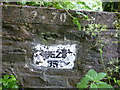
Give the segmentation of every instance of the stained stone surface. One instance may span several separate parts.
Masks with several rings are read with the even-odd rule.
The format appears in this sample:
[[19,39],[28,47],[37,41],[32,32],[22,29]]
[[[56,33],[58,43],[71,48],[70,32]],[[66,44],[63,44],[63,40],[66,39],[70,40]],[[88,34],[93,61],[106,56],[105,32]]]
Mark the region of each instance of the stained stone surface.
[[[85,74],[88,70],[92,68],[96,70],[97,72],[104,71],[102,65],[100,54],[99,52],[100,46],[101,45],[97,44],[100,39],[104,41],[106,45],[103,48],[103,59],[106,66],[110,60],[118,58],[119,51],[118,47],[118,43],[113,43],[111,42],[118,41],[118,37],[114,34],[118,33],[115,27],[114,22],[119,19],[118,14],[120,13],[101,12],[83,11],[79,11],[89,16],[89,18],[93,17],[95,18],[95,22],[94,23],[103,25],[107,25],[107,27],[108,31],[104,31],[100,34],[100,38],[98,38],[92,37],[81,30],[80,32],[77,28],[73,23],[71,17],[63,10],[62,9],[58,10],[53,8],[24,6],[2,6],[2,60],[3,74],[14,74],[19,81],[19,84],[23,86],[23,87],[34,88],[46,88],[44,87],[55,88],[57,87],[62,88],[74,88],[76,85]],[[76,50],[75,52],[74,67],[65,69],[45,67],[40,67],[40,65],[36,65],[34,62],[35,49],[33,48],[37,45],[49,46],[64,45],[62,46],[72,45],[76,45],[75,48]],[[91,23],[90,21],[82,20],[82,16],[78,15],[75,14],[76,10],[68,10],[71,14],[80,18],[80,22],[82,26],[86,26]],[[54,53],[52,53],[53,55],[51,56],[53,61]],[[62,59],[57,59],[58,61]]]

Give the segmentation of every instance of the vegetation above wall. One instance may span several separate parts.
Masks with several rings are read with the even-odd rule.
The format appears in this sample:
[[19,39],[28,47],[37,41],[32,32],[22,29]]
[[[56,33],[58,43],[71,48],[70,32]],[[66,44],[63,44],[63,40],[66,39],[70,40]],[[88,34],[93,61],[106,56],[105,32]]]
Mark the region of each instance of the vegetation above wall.
[[63,0],[56,2],[50,2],[50,0],[41,0],[41,2],[28,2],[31,0],[23,0],[20,2],[9,2],[10,1],[8,0],[8,2],[6,2],[6,4],[13,4],[22,5],[37,6],[41,6],[54,7],[59,9],[63,9],[62,6],[64,6],[64,8],[69,9],[85,10],[102,11],[102,4],[101,0],[78,0],[80,1],[72,0],[74,1],[66,0],[61,1]]

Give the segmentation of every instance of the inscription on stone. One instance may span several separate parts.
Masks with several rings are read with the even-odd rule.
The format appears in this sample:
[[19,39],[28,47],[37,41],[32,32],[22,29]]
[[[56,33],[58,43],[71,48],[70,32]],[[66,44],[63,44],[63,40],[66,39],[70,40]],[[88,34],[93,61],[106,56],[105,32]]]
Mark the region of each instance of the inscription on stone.
[[76,55],[76,46],[75,44],[71,45],[60,45],[46,46],[38,44],[38,46],[37,44],[34,48],[36,49],[34,49],[35,51],[33,57],[33,61],[35,65],[40,66],[52,68],[63,69],[72,69],[74,66],[74,62]]

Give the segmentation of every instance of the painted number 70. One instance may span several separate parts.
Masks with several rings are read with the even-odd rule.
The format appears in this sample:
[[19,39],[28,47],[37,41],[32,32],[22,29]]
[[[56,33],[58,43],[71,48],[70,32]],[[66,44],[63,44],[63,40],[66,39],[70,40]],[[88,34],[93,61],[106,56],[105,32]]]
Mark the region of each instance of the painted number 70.
[[[66,15],[67,14],[63,13],[59,15],[61,16],[59,17],[61,22],[65,22],[66,20]],[[53,12],[55,13],[52,13],[53,17],[53,20],[55,20],[57,16],[57,13]]]

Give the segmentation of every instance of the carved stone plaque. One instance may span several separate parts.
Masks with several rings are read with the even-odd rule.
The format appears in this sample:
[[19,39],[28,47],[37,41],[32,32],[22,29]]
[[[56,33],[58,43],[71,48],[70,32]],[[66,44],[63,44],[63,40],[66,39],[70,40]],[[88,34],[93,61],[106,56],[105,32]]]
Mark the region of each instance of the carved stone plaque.
[[45,67],[60,69],[72,69],[74,66],[74,61],[76,57],[76,46],[75,44],[71,45],[58,45],[46,46],[38,44],[38,45],[35,46],[35,51],[33,57],[33,61],[35,65]]

